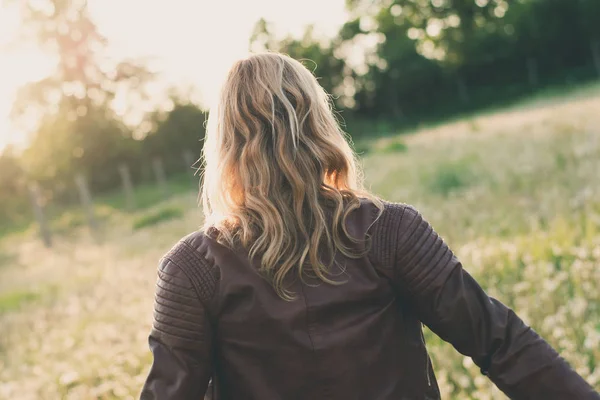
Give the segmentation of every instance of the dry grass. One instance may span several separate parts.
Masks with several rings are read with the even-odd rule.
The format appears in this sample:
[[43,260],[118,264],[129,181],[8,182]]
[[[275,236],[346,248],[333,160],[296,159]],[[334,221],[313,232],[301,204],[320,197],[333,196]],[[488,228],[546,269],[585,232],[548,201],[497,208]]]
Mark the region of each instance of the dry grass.
[[[51,399],[134,398],[142,383],[150,361],[147,345],[156,269],[158,259],[178,238],[197,228],[200,215],[199,210],[190,210],[185,220],[179,219],[163,223],[148,230],[129,232],[131,224],[126,223],[110,232],[110,240],[103,244],[95,244],[83,230],[78,240],[59,240],[51,250],[45,249],[37,241],[31,240],[21,243],[3,243],[4,252],[9,250],[17,256],[10,264],[0,268],[0,302],[3,294],[18,291],[29,291],[41,294],[35,302],[28,302],[0,316],[2,331],[0,338],[0,399]],[[191,199],[183,198],[173,202],[189,206]]]
[[[600,278],[600,93],[595,96],[579,97],[459,121],[401,138],[408,146],[389,146],[390,138],[376,143],[373,148],[387,148],[393,151],[372,152],[365,161],[367,179],[377,193],[389,199],[415,204],[455,249],[465,265],[491,294],[514,307],[520,315],[557,348],[580,373],[600,390],[600,293],[597,289]],[[183,217],[135,231],[131,230],[135,216],[117,215],[104,244],[95,244],[83,230],[70,239],[59,239],[52,250],[46,250],[32,237],[5,239],[0,245],[0,399],[125,399],[136,398],[151,359],[146,343],[150,322],[157,259],[180,237],[198,227],[201,212],[192,208],[192,194],[171,201],[167,206],[190,210]],[[504,399],[468,360],[428,332],[428,341],[444,398],[477,399]]]

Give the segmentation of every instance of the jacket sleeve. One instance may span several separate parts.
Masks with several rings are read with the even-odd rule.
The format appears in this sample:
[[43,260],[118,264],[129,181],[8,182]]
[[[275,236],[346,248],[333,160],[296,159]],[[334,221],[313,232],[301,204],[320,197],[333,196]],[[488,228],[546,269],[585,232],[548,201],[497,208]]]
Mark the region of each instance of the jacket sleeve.
[[457,258],[431,226],[414,208],[404,205],[391,205],[383,216],[383,228],[395,242],[388,254],[392,265],[392,279],[398,290],[413,304],[420,318],[430,329],[444,340],[451,343],[461,354],[471,357],[480,368],[505,394],[514,399],[562,399],[599,400],[600,395],[578,375],[556,351],[510,309],[497,300],[488,296],[473,278],[465,271]]
[[169,258],[164,258],[159,265],[155,294],[153,326],[149,338],[149,343],[153,356],[153,363],[141,393],[141,400],[193,400],[203,399],[213,371],[212,356],[212,332],[205,308],[199,298],[192,282],[181,267]]

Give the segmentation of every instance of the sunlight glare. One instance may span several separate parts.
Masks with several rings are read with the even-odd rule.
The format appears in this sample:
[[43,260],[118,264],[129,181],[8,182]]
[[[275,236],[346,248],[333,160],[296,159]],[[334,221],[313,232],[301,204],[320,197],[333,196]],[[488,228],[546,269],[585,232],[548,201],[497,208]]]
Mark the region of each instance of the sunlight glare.
[[[289,34],[300,36],[306,25],[314,23],[316,34],[332,37],[347,18],[343,0],[306,0],[302,2],[287,0],[258,0],[250,2],[243,0],[222,1],[212,0],[173,0],[169,2],[155,2],[144,0],[89,0],[88,5],[90,13],[101,34],[107,38],[109,45],[107,56],[114,61],[139,58],[149,61],[158,73],[158,89],[154,89],[157,104],[164,104],[166,91],[170,88],[177,88],[187,93],[192,89],[192,99],[206,106],[212,104],[216,97],[219,86],[229,66],[237,59],[247,56],[249,38],[256,22],[261,18],[273,23],[274,33],[280,37]],[[46,56],[32,46],[20,44],[10,49],[2,47],[4,38],[13,38],[18,25],[18,16],[14,10],[0,5],[0,98],[0,149],[9,142],[22,141],[24,134],[15,132],[16,128],[9,121],[11,105],[19,87],[48,75],[55,64]],[[117,112],[122,113],[125,99],[119,99]]]
[[0,7],[0,68],[1,72],[0,77],[0,151],[7,143],[13,143],[17,145],[22,145],[26,139],[25,135],[21,132],[16,132],[10,121],[10,114],[13,102],[19,88],[23,85],[43,78],[50,72],[55,64],[51,57],[47,56],[31,44],[21,44],[16,41],[19,17],[18,13],[14,8]]

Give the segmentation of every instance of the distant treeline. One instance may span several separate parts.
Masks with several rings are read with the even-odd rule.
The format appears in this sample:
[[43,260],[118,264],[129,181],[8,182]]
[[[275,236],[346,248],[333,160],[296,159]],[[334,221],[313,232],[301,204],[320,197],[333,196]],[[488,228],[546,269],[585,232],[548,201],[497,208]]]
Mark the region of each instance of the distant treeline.
[[510,101],[544,86],[579,83],[600,77],[600,0],[346,0],[351,17],[333,41],[322,44],[309,28],[303,38],[278,40],[272,35],[269,22],[262,20],[257,25],[253,39],[255,48],[266,48],[285,52],[296,58],[313,60],[316,64],[316,73],[327,90],[334,95],[339,108],[349,110],[344,112],[350,126],[357,120],[369,121],[353,134],[368,134],[374,129],[373,120],[385,121],[393,128],[406,123]]
[[0,234],[17,226],[23,226],[31,219],[32,213],[27,185],[34,183],[39,187],[43,204],[78,204],[78,193],[75,180],[77,175],[84,175],[93,193],[97,194],[121,188],[122,181],[119,171],[119,166],[127,166],[134,184],[154,182],[156,178],[152,162],[158,157],[167,176],[181,174],[186,170],[191,174],[193,165],[200,156],[206,115],[197,105],[185,102],[176,102],[169,112],[154,112],[146,122],[151,124],[150,132],[141,140],[132,138],[132,130],[114,118],[106,118],[106,110],[88,110],[85,116],[77,119],[74,123],[64,124],[65,117],[55,116],[55,123],[46,124],[48,131],[41,135],[22,153],[17,153],[10,147],[0,154]]
[[[285,52],[305,62],[332,95],[349,132],[355,137],[368,138],[372,134],[396,130],[403,125],[509,101],[547,86],[586,82],[600,76],[600,0],[347,0],[350,19],[332,40],[322,41],[310,26],[302,38],[275,38],[268,21],[258,21],[250,45],[251,49],[269,49]],[[37,113],[44,115],[27,149],[21,152],[7,147],[0,155],[0,224],[3,228],[21,224],[31,216],[26,192],[28,183],[36,182],[49,202],[67,202],[76,200],[75,174],[85,174],[94,194],[120,187],[119,165],[128,164],[134,184],[152,179],[152,158],[161,157],[167,174],[181,171],[183,152],[188,151],[198,158],[204,133],[205,112],[177,95],[168,111],[149,111],[140,126],[131,126],[112,110],[122,88],[134,95],[130,103],[139,110],[145,99],[145,85],[154,78],[142,60],[125,60],[115,65],[107,65],[101,57],[107,44],[88,15],[85,3],[44,0],[54,12],[40,14],[39,1],[27,0],[23,3],[23,28],[44,48],[55,53],[59,62],[53,75],[24,87],[14,104],[15,121],[26,120]]]

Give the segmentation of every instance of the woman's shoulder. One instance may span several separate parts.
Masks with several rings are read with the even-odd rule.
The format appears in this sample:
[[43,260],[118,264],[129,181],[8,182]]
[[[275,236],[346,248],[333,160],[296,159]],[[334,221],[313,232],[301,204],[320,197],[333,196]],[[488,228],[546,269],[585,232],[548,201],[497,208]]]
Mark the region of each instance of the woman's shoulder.
[[175,265],[191,282],[203,303],[209,303],[214,294],[216,285],[219,278],[219,269],[215,268],[215,264],[211,252],[214,240],[212,239],[210,230],[197,230],[183,237],[179,240],[165,253],[161,259],[160,266],[168,265],[170,263]]
[[178,260],[184,258],[188,257],[192,254],[197,253],[202,253],[202,251],[206,246],[207,235],[205,231],[201,230],[197,230],[182,237],[173,244],[164,257],[174,258]]
[[414,206],[407,203],[390,201],[379,198],[371,198],[364,197],[360,198],[360,208],[368,211],[375,215],[375,220],[377,221],[381,220],[386,225],[402,219],[406,215],[412,217],[420,215],[419,211]]
[[370,254],[371,260],[379,264],[388,266],[393,264],[399,246],[401,246],[405,238],[412,235],[413,231],[423,228],[420,223],[423,219],[419,211],[413,206],[409,204],[395,202],[379,199],[374,202],[370,200],[366,199],[361,207],[370,210],[371,218],[371,224],[368,230],[371,242]]

